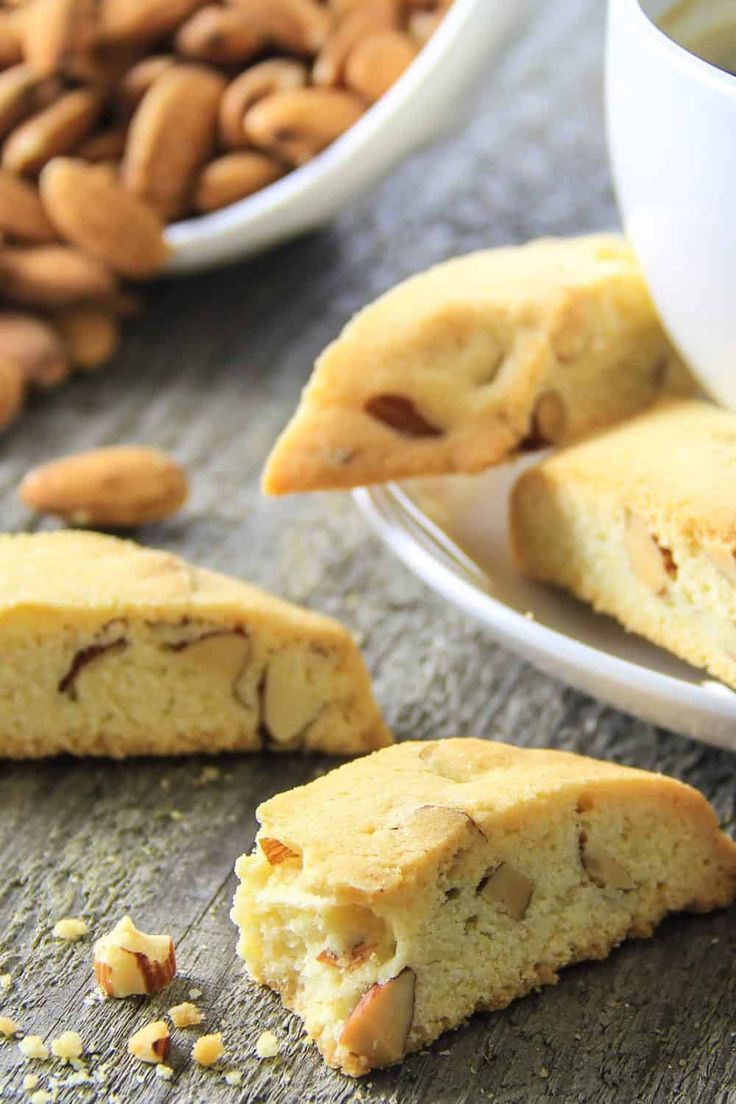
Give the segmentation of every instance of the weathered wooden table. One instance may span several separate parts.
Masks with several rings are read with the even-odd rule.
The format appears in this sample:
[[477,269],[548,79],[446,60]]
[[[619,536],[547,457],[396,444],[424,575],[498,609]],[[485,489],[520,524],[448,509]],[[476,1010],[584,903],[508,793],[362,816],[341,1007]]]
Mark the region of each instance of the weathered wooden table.
[[[328,230],[239,267],[155,289],[148,315],[135,326],[115,367],[38,403],[1,445],[2,528],[26,528],[36,524],[15,501],[14,486],[29,465],[73,449],[119,441],[152,442],[172,450],[193,474],[194,498],[182,517],[140,533],[141,539],[182,553],[207,566],[243,574],[290,597],[340,617],[361,635],[389,721],[403,739],[473,733],[518,743],[570,748],[674,774],[702,788],[734,829],[734,759],[615,713],[525,666],[432,595],[380,547],[345,495],[274,501],[260,499],[257,476],[270,443],[292,408],[315,355],[356,307],[399,278],[445,256],[485,244],[612,225],[616,221],[604,152],[601,103],[602,0],[554,0],[490,70],[465,131],[416,156]],[[251,987],[238,962],[228,912],[234,886],[233,861],[252,844],[256,803],[275,791],[307,780],[328,763],[266,756],[222,759],[220,778],[203,775],[204,760],[112,763],[67,761],[0,766],[0,973],[10,972],[13,987],[0,997],[0,1010],[46,1038],[73,1027],[92,1050],[91,1083],[58,1088],[58,1101],[161,1101],[378,1102],[543,1101],[736,1103],[736,936],[733,913],[668,921],[653,941],[625,945],[606,962],[570,969],[557,986],[495,1015],[483,1015],[395,1069],[356,1084],[326,1069],[272,994]],[[175,987],[150,1007],[132,1001],[99,1003],[91,997],[91,938],[71,946],[51,939],[51,927],[62,915],[84,915],[98,933],[128,911],[147,929],[172,931],[181,967]],[[183,1048],[173,1051],[174,1080],[167,1084],[125,1055],[125,1041],[135,1027],[193,989],[200,989],[209,1028],[223,1031],[228,1057],[221,1071],[196,1071]],[[70,1079],[58,1064],[24,1063],[16,1047],[0,1042],[0,1096],[20,1101],[25,1072]],[[259,1062],[253,1044],[267,1026],[283,1041],[282,1059]],[[229,1068],[243,1071],[241,1086],[230,1086],[222,1076]]]

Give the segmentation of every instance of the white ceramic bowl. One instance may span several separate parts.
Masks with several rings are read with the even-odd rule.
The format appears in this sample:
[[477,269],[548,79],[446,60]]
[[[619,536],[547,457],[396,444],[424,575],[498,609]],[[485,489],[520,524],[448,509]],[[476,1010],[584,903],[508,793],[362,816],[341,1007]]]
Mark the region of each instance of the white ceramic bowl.
[[[653,22],[672,4],[672,0],[609,0],[606,86],[609,145],[618,197],[626,230],[633,243],[665,325],[709,392],[726,404],[736,409],[736,128],[736,77],[698,58],[666,36]],[[734,13],[734,0],[720,0],[723,13]]]
[[338,210],[385,174],[393,165],[418,146],[436,137],[454,123],[460,102],[506,33],[531,5],[529,0],[456,0],[439,29],[398,83],[348,131],[315,159],[264,190],[221,211],[177,224],[169,228],[167,237],[174,251],[167,271],[178,273],[194,270],[250,255],[268,246],[326,223]]

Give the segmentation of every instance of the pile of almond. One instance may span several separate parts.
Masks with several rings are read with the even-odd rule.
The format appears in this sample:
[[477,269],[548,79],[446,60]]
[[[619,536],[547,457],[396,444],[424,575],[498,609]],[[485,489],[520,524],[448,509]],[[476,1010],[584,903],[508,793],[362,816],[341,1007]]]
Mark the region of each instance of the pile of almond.
[[131,297],[120,291],[120,279],[145,279],[160,269],[166,258],[164,224],[187,216],[213,211],[254,193],[316,155],[352,125],[401,75],[439,22],[451,0],[37,0],[0,0],[0,430],[18,415],[28,387],[50,388],[64,381],[72,369],[90,370],[104,363],[117,347],[119,320],[131,311]]

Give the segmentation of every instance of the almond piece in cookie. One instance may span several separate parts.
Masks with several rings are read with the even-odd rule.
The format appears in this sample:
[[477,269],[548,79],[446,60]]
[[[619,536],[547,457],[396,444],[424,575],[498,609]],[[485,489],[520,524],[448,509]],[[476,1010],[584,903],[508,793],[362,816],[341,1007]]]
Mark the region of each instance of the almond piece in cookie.
[[450,260],[395,287],[358,314],[319,359],[296,412],[269,457],[263,477],[263,489],[270,494],[349,487],[425,475],[479,472],[525,449],[564,444],[637,413],[663,394],[690,395],[693,382],[665,335],[632,250],[620,236],[598,235],[572,239],[546,239],[519,246],[485,251]]
[[138,930],[130,918],[126,916],[121,919],[112,931],[98,940],[94,948],[94,970],[97,981],[107,995],[118,998],[123,998],[135,995],[150,995],[166,987],[176,974],[176,961],[173,941],[169,935],[149,935]]
[[701,401],[669,402],[626,423],[546,459],[522,475],[513,491],[511,511],[512,538],[519,567],[530,578],[562,587],[635,632],[736,688],[736,415]]
[[29,758],[63,753],[112,756],[208,753],[223,751],[312,749],[336,754],[360,754],[392,741],[372,693],[369,673],[351,634],[340,623],[290,604],[244,582],[195,567],[169,553],[93,533],[66,531],[0,536],[0,652],[0,757]]
[[[280,992],[285,1005],[300,1015],[328,1064],[354,1076],[397,1062],[479,1010],[497,1010],[540,986],[554,983],[565,964],[603,957],[627,936],[649,934],[670,911],[700,912],[728,905],[736,896],[736,846],[719,829],[715,814],[701,794],[674,779],[560,751],[530,750],[474,739],[449,739],[426,743],[406,742],[340,768],[300,788],[272,797],[256,811],[261,827],[253,853],[240,858],[235,868],[240,880],[231,915],[239,930],[239,951],[252,978]],[[272,864],[265,840],[284,840],[300,859]]]

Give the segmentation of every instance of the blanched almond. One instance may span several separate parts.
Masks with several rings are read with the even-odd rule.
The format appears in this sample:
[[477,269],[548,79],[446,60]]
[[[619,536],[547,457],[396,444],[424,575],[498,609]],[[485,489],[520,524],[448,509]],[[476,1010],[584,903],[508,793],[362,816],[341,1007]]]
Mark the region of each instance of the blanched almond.
[[219,103],[225,87],[224,79],[205,67],[190,65],[176,65],[165,71],[153,84],[142,100],[132,120],[122,167],[124,185],[155,208],[164,219],[171,219],[180,214],[184,208],[197,171],[210,155],[215,143]]
[[176,512],[186,501],[188,490],[186,475],[175,461],[159,450],[135,446],[120,446],[89,451],[57,460],[33,470],[22,481],[19,493],[23,502],[34,510],[90,525],[118,527],[132,527],[160,520]]
[[553,390],[545,390],[536,398],[530,421],[529,433],[525,441],[525,447],[540,448],[559,442],[563,436],[566,428],[567,416],[564,404],[558,393]]
[[372,103],[379,99],[401,76],[417,55],[418,49],[409,36],[398,30],[386,30],[376,32],[359,39],[347,56],[345,63],[345,81],[348,87]]
[[713,544],[705,548],[705,554],[722,577],[732,585],[736,587],[736,557],[733,549]]
[[57,235],[46,214],[35,186],[9,170],[0,168],[0,231],[13,240],[23,241],[41,244],[54,241]]
[[26,382],[41,388],[52,387],[64,381],[69,376],[69,362],[61,341],[50,325],[30,314],[7,311],[0,313],[0,361],[12,361],[21,367]]
[[478,893],[500,910],[516,920],[522,920],[526,914],[534,889],[532,881],[525,875],[506,862],[502,862],[490,873],[483,880],[478,888]]
[[286,746],[297,740],[308,726],[318,715],[324,704],[324,692],[316,678],[307,658],[301,652],[282,652],[274,655],[269,663],[263,693],[263,723],[270,737],[276,744]]
[[224,145],[234,149],[250,145],[244,126],[245,115],[254,104],[271,93],[303,87],[307,82],[308,73],[304,64],[293,59],[273,58],[249,67],[228,85],[221,100],[219,112],[219,122],[220,138]]
[[111,297],[116,289],[116,281],[112,272],[98,260],[71,246],[49,245],[24,248],[6,247],[0,252],[0,292],[12,302],[37,307],[58,307],[81,301]]
[[283,175],[283,167],[271,157],[256,151],[243,151],[228,154],[212,161],[202,170],[194,190],[193,203],[195,210],[203,213],[219,209],[255,193]]
[[669,550],[661,546],[649,530],[645,522],[636,514],[627,512],[624,528],[624,545],[632,572],[642,584],[656,595],[663,595],[667,590],[670,580],[676,576],[676,568]]
[[254,105],[245,116],[245,130],[253,144],[270,152],[293,165],[301,165],[313,157],[352,126],[364,112],[364,104],[351,93],[336,89],[309,87],[275,93],[264,98]]
[[97,94],[88,89],[78,89],[66,94],[46,108],[18,126],[6,140],[2,153],[2,162],[4,166],[18,173],[34,174],[41,170],[52,158],[74,150],[90,132],[100,112],[101,100]]
[[126,41],[149,42],[162,38],[174,31],[205,0],[100,0],[98,20],[100,37],[107,41]]
[[404,1056],[414,1016],[416,974],[407,966],[395,977],[383,983],[378,983],[369,988],[361,998],[343,1027],[339,1041],[341,1045],[356,1055],[364,1056],[372,1067],[386,1066],[400,1061]]
[[74,368],[84,371],[92,371],[109,361],[116,351],[119,343],[120,335],[119,327],[112,312],[112,308],[99,307],[92,305],[80,305],[55,313],[53,320],[53,325]]
[[164,241],[161,221],[151,208],[96,168],[76,159],[58,158],[45,167],[40,179],[40,191],[47,212],[62,236],[103,261],[115,272],[131,278],[143,278],[156,272],[165,262],[168,250]]
[[180,27],[175,40],[176,51],[186,57],[222,66],[244,63],[258,53],[265,46],[265,38],[258,25],[235,8],[223,8],[211,3],[197,11]]
[[591,843],[583,833],[580,840],[580,851],[581,861],[590,879],[600,888],[608,888],[627,891],[636,888],[634,881],[619,861],[603,849]]

